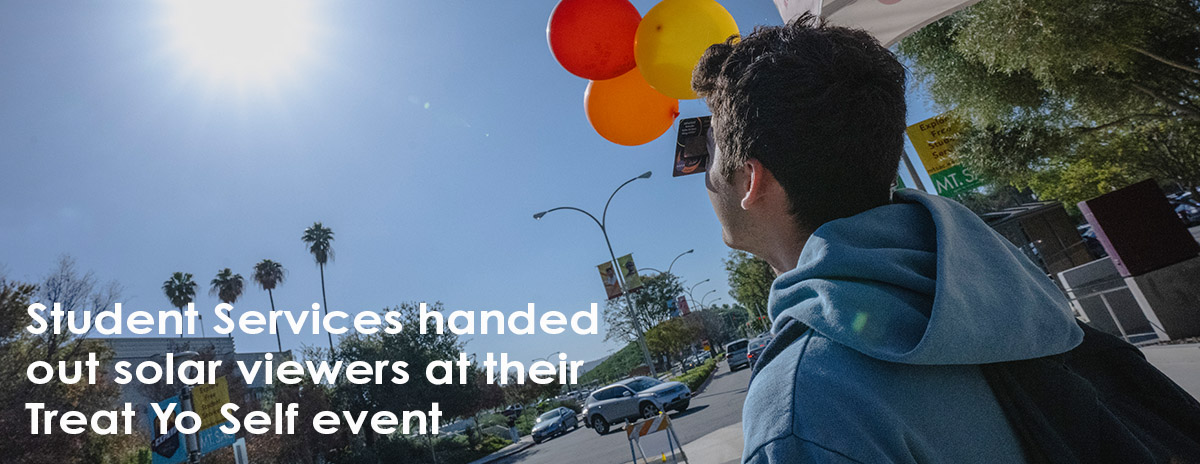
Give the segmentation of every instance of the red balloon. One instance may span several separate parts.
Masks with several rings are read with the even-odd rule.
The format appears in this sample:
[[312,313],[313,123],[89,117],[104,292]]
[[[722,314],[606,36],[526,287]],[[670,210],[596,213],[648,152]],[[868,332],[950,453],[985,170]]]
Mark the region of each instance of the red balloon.
[[566,70],[580,77],[591,80],[606,80],[621,76],[635,67],[634,47],[635,35],[642,16],[628,0],[561,0],[551,14],[547,28],[547,39],[553,56]]

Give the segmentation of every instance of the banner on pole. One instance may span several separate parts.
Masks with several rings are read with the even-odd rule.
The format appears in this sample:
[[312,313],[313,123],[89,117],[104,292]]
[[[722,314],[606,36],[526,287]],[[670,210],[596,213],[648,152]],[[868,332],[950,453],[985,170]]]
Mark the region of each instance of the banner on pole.
[[618,258],[618,263],[623,273],[623,277],[627,291],[633,291],[642,287],[643,283],[635,265],[631,253]]
[[607,296],[609,300],[619,297],[623,294],[617,274],[611,262],[605,262],[597,265]]

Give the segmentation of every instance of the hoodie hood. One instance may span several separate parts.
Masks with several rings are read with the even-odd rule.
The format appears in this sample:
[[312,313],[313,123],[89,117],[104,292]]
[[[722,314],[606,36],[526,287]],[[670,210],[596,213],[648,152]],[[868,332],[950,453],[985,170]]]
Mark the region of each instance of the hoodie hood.
[[793,319],[834,341],[876,359],[899,363],[932,365],[979,364],[1036,358],[1066,352],[1080,343],[1083,336],[1060,289],[1037,266],[968,209],[952,201],[913,190],[896,191],[893,203],[828,223],[817,229],[805,244],[796,268],[777,277],[772,286],[769,307],[774,332]]

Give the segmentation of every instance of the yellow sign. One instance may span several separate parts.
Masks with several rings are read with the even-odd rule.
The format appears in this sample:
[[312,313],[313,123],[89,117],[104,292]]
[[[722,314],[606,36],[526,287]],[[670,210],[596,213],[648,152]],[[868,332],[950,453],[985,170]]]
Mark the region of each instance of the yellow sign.
[[945,113],[907,127],[907,134],[928,173],[937,193],[943,196],[952,197],[962,192],[971,190],[984,183],[972,170],[958,164],[951,154],[958,141],[958,130],[953,119]]
[[943,114],[907,127],[907,134],[927,171],[931,175],[953,167],[956,163],[949,155],[957,141],[957,131],[953,124],[953,120]]
[[201,424],[201,430],[222,424],[225,420],[220,410],[223,405],[230,403],[229,389],[225,376],[223,376],[218,378],[215,383],[195,386],[192,391],[193,410],[200,416]]

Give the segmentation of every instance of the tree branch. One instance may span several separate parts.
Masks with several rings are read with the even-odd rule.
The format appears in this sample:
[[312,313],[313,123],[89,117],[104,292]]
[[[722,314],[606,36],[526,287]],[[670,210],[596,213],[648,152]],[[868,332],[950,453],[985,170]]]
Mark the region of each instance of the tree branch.
[[1150,97],[1184,114],[1183,117],[1200,120],[1200,111],[1190,105],[1183,104],[1137,83],[1131,82],[1131,86]]
[[1124,47],[1159,62],[1178,69],[1191,73],[1200,75],[1200,69],[1162,57],[1141,48],[1128,45],[1124,45]]
[[1088,133],[1109,128],[1110,127],[1120,125],[1128,122],[1134,119],[1144,118],[1155,119],[1170,119],[1174,116],[1167,114],[1141,113],[1134,113],[1110,122],[1091,127],[1075,127],[1074,130],[1084,133]]
[[1155,10],[1175,18],[1189,23],[1193,23],[1195,19],[1184,14],[1156,5],[1138,2],[1122,1],[1115,1],[1113,5],[1120,5],[1147,8]]

